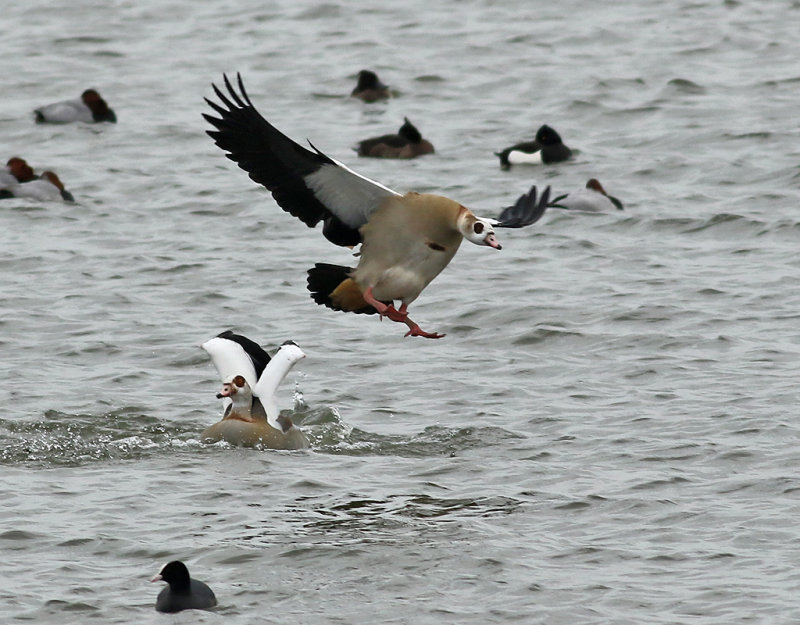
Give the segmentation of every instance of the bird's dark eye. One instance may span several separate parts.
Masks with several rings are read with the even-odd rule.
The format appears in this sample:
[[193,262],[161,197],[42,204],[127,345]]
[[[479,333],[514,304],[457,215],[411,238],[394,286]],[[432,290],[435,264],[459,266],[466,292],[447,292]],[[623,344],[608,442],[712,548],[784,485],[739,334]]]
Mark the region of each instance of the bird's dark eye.
[[484,224],[480,222],[476,222],[474,225],[474,231],[476,234],[480,234],[483,232],[484,228]]
[[244,386],[245,382],[243,376],[236,376],[233,381],[236,386],[241,388]]

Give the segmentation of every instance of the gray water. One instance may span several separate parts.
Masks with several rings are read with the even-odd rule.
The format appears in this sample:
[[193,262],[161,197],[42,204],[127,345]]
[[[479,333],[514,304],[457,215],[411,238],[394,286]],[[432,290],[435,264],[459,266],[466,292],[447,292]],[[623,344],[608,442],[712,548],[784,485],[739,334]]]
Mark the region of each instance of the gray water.
[[[0,476],[0,623],[538,623],[549,624],[797,623],[800,619],[800,490],[797,403],[800,302],[799,146],[800,2],[566,2],[239,3],[167,1],[35,2],[5,3],[0,20],[0,53],[5,67],[0,115],[0,160],[20,154],[38,170],[54,169],[78,201],[74,204],[5,200],[0,207]],[[502,252],[467,245],[410,309],[423,329],[448,333],[441,341],[402,338],[403,325],[322,309],[307,297],[304,272],[315,262],[353,263],[352,257],[285,213],[212,143],[201,115],[223,73],[241,72],[255,105],[276,126],[394,189],[439,192],[491,217],[534,183],[567,193],[596,176],[627,210],[602,214],[549,213],[530,229],[501,232]],[[230,327],[272,349],[291,337],[308,353],[281,388],[280,404],[312,439],[312,450],[288,453],[203,446],[197,435],[219,417],[218,378],[200,343]],[[215,590],[221,606],[215,613],[156,614],[150,577],[169,559],[181,559]],[[531,136],[542,122],[554,126],[578,156],[558,166],[501,170],[492,152]],[[98,88],[118,115],[118,125],[36,126],[30,112],[38,105],[79,95],[89,85]],[[437,154],[408,162],[358,159],[350,147],[363,138],[397,130],[407,115],[437,147]],[[399,97],[369,106],[347,97],[361,68],[374,68]]]

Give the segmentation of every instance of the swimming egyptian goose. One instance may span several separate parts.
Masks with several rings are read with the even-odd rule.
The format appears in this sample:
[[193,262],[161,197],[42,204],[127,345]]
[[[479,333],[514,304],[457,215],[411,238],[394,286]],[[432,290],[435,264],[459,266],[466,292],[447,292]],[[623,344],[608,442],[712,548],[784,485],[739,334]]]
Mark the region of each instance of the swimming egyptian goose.
[[230,444],[240,446],[259,446],[272,449],[301,449],[310,446],[305,435],[294,425],[289,417],[280,414],[274,395],[279,385],[295,364],[306,355],[293,341],[284,342],[272,358],[256,343],[246,337],[227,331],[205,342],[202,346],[210,356],[223,382],[223,389],[216,397],[226,399],[226,406],[222,420],[206,429],[201,436],[202,440],[209,442],[224,440]]
[[550,203],[549,207],[573,210],[596,212],[615,209],[620,210],[624,210],[622,202],[615,197],[608,195],[598,179],[592,178],[587,181],[585,188],[566,194],[554,198]]
[[169,585],[162,589],[157,597],[155,609],[163,613],[174,613],[189,609],[208,609],[217,605],[216,597],[210,587],[203,582],[190,577],[188,570],[184,563],[180,561],[173,561],[164,565],[156,575],[150,580],[151,582],[164,581]]
[[357,84],[353,89],[351,93],[351,97],[356,97],[368,103],[375,102],[382,99],[386,99],[390,97],[390,92],[389,87],[381,82],[376,73],[370,70],[361,70],[358,75]]
[[420,132],[406,117],[397,134],[389,134],[371,138],[359,142],[355,148],[359,156],[382,158],[389,158],[408,159],[434,152],[434,147],[429,141],[423,138]]
[[543,125],[538,130],[534,141],[521,142],[494,154],[499,157],[501,169],[508,169],[511,165],[530,164],[549,164],[568,160],[572,155],[572,151],[563,143],[559,134],[551,126]]
[[[252,105],[239,75],[237,92],[225,75],[228,96],[214,85],[214,90],[222,105],[205,99],[219,116],[203,115],[216,129],[208,132],[218,146],[254,180],[267,188],[281,207],[311,227],[322,221],[324,237],[340,246],[361,246],[358,266],[354,269],[336,265],[318,264],[308,271],[308,287],[315,301],[332,309],[360,313],[376,313],[408,326],[407,336],[441,338],[443,334],[425,332],[408,317],[408,307],[422,291],[450,262],[464,238],[477,245],[501,249],[493,227],[522,227],[536,222],[546,210],[550,189],[546,189],[538,200],[535,186],[514,205],[503,210],[498,219],[479,218],[458,202],[438,195],[410,192],[403,195],[358,174],[311,146],[313,151],[300,146],[271,125]],[[392,305],[396,299],[402,303],[398,310]]]

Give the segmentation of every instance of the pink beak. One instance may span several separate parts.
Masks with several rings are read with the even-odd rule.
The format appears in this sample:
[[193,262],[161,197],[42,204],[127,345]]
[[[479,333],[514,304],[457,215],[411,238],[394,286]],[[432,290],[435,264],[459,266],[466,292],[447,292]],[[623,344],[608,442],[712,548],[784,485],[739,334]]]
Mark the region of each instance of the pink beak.
[[502,247],[497,240],[494,233],[490,233],[485,237],[484,241],[486,245],[498,250],[502,250]]

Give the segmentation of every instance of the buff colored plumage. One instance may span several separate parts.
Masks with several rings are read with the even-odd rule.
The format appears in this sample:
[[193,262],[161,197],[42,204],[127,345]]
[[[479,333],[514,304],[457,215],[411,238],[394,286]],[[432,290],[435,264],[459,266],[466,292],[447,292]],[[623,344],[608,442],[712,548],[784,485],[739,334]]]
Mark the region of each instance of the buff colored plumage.
[[216,129],[207,132],[230,158],[249,174],[251,179],[267,188],[281,207],[311,227],[323,222],[323,235],[336,245],[351,246],[362,244],[357,267],[352,268],[318,262],[308,273],[308,287],[315,301],[332,309],[360,313],[375,313],[406,325],[409,329],[405,335],[439,339],[443,334],[425,332],[408,317],[408,307],[452,259],[463,238],[477,245],[502,249],[495,235],[495,227],[517,228],[535,223],[546,210],[549,187],[538,198],[535,186],[513,205],[503,210],[498,219],[481,218],[459,203],[443,196],[410,192],[402,195],[377,182],[365,178],[311,146],[312,151],[297,144],[262,117],[252,104],[239,77],[237,91],[225,76],[226,93],[213,86],[220,103],[206,100],[219,117],[204,115]]

